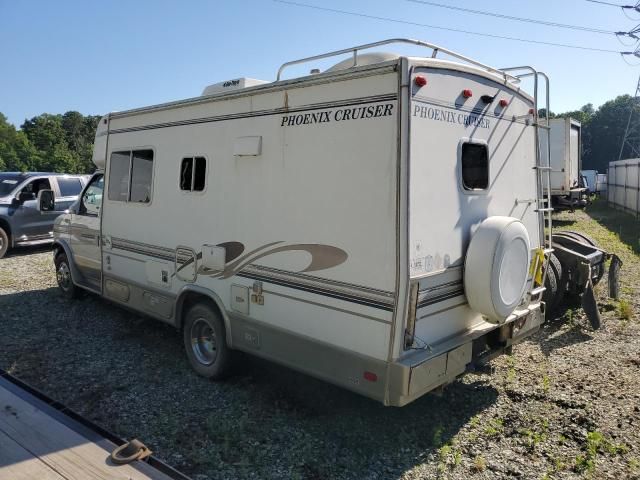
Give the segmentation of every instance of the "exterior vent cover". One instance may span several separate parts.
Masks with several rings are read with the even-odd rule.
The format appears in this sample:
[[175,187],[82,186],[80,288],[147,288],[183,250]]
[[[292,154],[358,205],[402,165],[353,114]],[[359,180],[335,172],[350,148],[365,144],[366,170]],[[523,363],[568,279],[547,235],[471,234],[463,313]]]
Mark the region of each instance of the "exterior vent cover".
[[210,85],[203,90],[202,96],[206,96],[231,91],[238,90],[264,84],[270,82],[262,80],[242,77],[242,78],[232,79]]

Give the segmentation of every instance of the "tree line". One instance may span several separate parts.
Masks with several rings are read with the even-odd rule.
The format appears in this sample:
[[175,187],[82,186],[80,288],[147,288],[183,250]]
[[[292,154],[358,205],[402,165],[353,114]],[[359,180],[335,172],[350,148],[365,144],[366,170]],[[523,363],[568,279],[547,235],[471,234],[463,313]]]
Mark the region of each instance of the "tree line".
[[101,117],[93,115],[85,116],[78,112],[70,111],[63,114],[42,114],[25,121],[18,130],[8,122],[6,116],[0,113],[0,171],[35,171],[69,173],[92,173],[95,169],[91,159],[96,128]]
[[[63,114],[42,114],[27,120],[17,130],[0,112],[0,171],[47,171],[71,173],[91,173],[95,168],[91,160],[95,132],[100,116],[94,115],[85,116],[78,112],[70,111]],[[582,133],[583,169],[594,169],[600,172],[606,172],[609,162],[618,159],[619,151],[631,108],[639,109],[634,98],[629,95],[622,95],[605,103],[596,110],[590,102],[578,110],[558,114],[550,113],[550,117],[572,117],[582,122]],[[637,116],[639,120],[632,123],[633,136],[640,140],[640,110]],[[626,146],[622,158],[630,158],[633,152]]]
[[[559,114],[550,113],[550,118],[570,117],[580,121],[582,125],[582,168],[596,170],[601,173],[605,173],[610,161],[618,160],[621,145],[628,122],[631,109],[635,109],[630,132],[636,141],[640,141],[640,111],[634,97],[627,95],[621,95],[612,100],[606,102],[596,110],[591,103],[585,105],[578,110],[566,112]],[[622,155],[622,159],[631,158],[635,156],[629,146],[625,145]]]

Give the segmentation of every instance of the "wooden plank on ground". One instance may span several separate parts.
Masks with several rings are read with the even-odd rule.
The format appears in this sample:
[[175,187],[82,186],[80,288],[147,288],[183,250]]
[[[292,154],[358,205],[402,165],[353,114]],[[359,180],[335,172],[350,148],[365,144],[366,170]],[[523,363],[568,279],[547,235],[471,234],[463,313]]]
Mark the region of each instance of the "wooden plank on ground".
[[66,480],[39,459],[26,450],[3,432],[0,432],[0,479],[23,480]]
[[[65,479],[76,480],[170,480],[170,478],[142,462],[135,462],[136,468],[131,465],[114,465],[109,459],[109,450],[114,446],[106,440],[94,443],[4,388],[0,388],[0,431],[4,433],[20,446],[31,453]],[[6,478],[1,473],[0,478]]]

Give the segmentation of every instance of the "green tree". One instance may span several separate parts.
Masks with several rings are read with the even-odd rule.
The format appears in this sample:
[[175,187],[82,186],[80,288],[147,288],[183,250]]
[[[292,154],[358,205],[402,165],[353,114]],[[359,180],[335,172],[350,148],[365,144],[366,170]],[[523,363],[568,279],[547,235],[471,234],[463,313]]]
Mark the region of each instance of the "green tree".
[[[594,169],[604,173],[608,167],[609,162],[617,160],[631,107],[636,108],[634,98],[629,95],[623,95],[601,105],[592,117],[589,125],[590,137],[590,149],[585,154],[583,160],[583,169]],[[627,147],[623,153],[623,159],[633,155]],[[633,125],[635,130],[640,129],[640,124]],[[640,136],[640,132],[635,132],[634,136]]]
[[0,170],[19,171],[24,171],[31,170],[39,164],[40,158],[37,149],[35,149],[24,132],[16,130],[14,126],[8,123],[7,119],[4,115],[0,113]]
[[23,169],[72,173],[90,173],[95,170],[92,160],[93,144],[95,132],[100,116],[83,116],[80,112],[70,111],[62,115],[42,114],[25,121],[18,133],[24,135],[35,150],[35,157],[31,155],[31,161],[23,161]]

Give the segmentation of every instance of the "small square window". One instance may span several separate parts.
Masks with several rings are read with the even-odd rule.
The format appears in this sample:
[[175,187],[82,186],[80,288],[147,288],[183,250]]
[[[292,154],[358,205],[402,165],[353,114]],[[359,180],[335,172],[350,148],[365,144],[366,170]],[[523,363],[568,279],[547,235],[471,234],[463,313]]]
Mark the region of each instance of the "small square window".
[[186,158],[183,158],[180,171],[180,189],[186,191],[202,191],[205,189],[206,179],[206,159],[203,157],[190,157]]
[[483,144],[471,143],[464,143],[462,146],[461,165],[462,163],[462,179],[464,190],[486,190],[489,185],[489,166],[487,146]]

